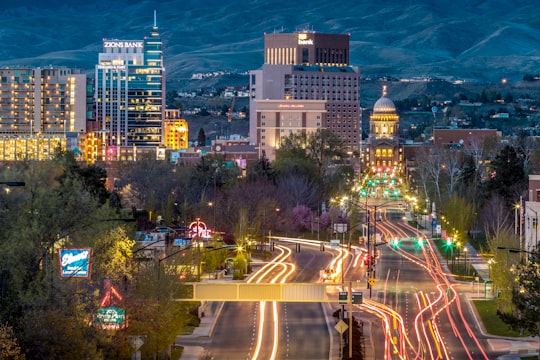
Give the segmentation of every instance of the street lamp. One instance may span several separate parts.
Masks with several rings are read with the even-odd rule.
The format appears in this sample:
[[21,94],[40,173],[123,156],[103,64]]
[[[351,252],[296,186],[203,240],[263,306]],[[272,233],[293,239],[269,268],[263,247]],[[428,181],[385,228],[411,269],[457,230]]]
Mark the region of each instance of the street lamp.
[[465,245],[463,251],[464,251],[465,263],[465,275],[468,276],[467,259],[468,248]]
[[492,280],[491,277],[491,272],[492,264],[495,263],[495,260],[492,258],[491,257],[488,261],[488,270],[489,278],[490,282]]

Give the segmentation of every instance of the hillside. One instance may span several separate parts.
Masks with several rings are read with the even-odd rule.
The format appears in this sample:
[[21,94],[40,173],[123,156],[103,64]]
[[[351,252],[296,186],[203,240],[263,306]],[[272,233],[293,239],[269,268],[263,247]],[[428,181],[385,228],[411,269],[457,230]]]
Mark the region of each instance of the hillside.
[[169,81],[172,85],[191,76],[192,72],[204,72],[214,70],[237,70],[242,71],[259,68],[263,60],[263,33],[279,31],[292,32],[298,29],[308,29],[324,32],[351,34],[351,64],[361,68],[363,76],[385,74],[399,77],[425,75],[451,79],[460,78],[472,81],[497,81],[503,76],[515,81],[522,78],[525,73],[540,73],[540,8],[533,3],[517,0],[510,3],[501,0],[477,1],[456,0],[451,4],[438,0],[388,0],[382,8],[380,3],[364,0],[352,2],[304,1],[282,1],[242,0],[231,2],[212,0],[199,0],[129,1],[125,0],[91,1],[28,0],[22,3],[5,3],[1,15],[0,37],[3,45],[0,51],[0,66],[36,66],[59,65],[82,68],[92,74],[100,50],[102,38],[139,39],[147,35],[153,22],[153,12],[157,10],[157,24],[165,45],[165,62]]

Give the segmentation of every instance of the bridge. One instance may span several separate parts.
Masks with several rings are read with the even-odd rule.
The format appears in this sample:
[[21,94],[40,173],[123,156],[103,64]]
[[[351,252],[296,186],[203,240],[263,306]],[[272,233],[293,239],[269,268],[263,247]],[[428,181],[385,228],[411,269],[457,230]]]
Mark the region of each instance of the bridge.
[[[214,282],[210,283],[188,283],[182,284],[182,297],[172,299],[175,301],[237,301],[242,302],[265,301],[288,302],[338,302],[338,292],[334,290],[336,286],[341,286],[341,284],[333,283],[280,283],[276,284],[270,283],[266,284],[254,283],[237,283]],[[330,297],[327,291],[328,286],[334,289],[331,292]]]

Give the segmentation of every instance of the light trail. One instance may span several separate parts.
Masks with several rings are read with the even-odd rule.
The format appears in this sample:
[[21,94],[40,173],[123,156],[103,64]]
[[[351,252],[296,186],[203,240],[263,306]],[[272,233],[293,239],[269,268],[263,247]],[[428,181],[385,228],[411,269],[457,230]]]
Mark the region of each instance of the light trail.
[[[270,274],[278,268],[281,268],[278,273],[272,276],[269,282],[274,283],[279,282],[283,283],[296,271],[296,267],[293,263],[284,262],[292,255],[292,250],[284,246],[277,245],[275,246],[280,252],[280,254],[252,275],[247,282],[249,283],[253,282],[260,283],[270,277]],[[272,301],[272,312],[273,328],[272,335],[273,337],[271,353],[269,360],[276,360],[279,348],[279,313],[276,301]],[[257,340],[251,360],[256,360],[259,358],[264,338],[264,332],[266,301],[260,301],[260,314],[259,318]]]

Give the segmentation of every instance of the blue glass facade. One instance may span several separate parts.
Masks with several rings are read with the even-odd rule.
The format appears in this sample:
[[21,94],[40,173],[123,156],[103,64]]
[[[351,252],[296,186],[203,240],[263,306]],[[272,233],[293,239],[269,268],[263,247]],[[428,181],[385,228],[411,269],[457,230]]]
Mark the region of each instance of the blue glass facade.
[[96,67],[96,119],[99,123],[107,149],[107,158],[111,158],[110,153],[117,151],[122,147],[156,147],[163,144],[162,121],[164,117],[165,99],[165,73],[163,65],[162,42],[157,31],[158,27],[154,24],[150,36],[142,40],[103,40],[104,52],[99,54],[99,63]]

